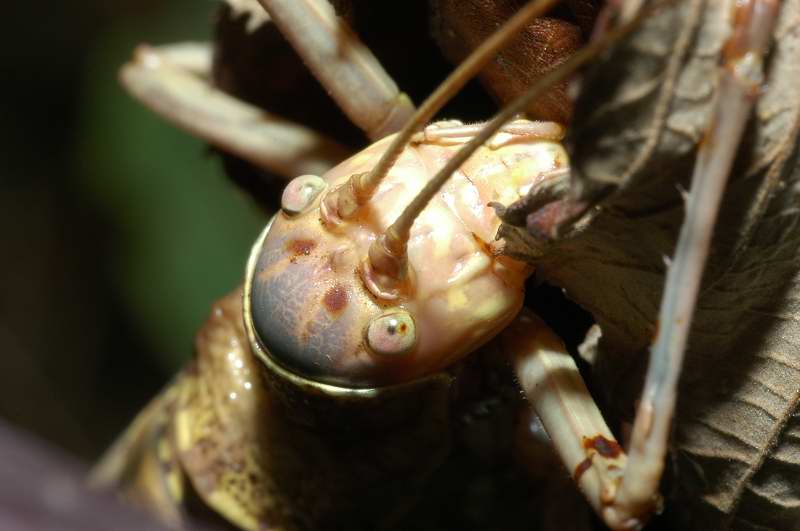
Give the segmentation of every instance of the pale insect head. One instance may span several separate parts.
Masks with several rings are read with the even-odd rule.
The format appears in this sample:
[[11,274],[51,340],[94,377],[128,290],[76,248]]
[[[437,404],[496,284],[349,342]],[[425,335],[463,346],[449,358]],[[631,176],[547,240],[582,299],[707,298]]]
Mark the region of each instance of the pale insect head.
[[386,146],[388,139],[375,144],[320,177],[300,176],[287,186],[282,207],[254,252],[249,294],[252,324],[258,341],[271,360],[294,373],[319,382],[349,387],[375,387],[404,382],[438,372],[491,339],[511,320],[521,307],[528,267],[505,257],[494,256],[490,247],[500,223],[487,205],[490,201],[512,202],[540,171],[550,170],[563,153],[558,143],[537,141],[515,142],[499,148],[481,148],[415,218],[407,246],[407,270],[394,297],[384,297],[364,283],[363,272],[371,244],[379,238],[459,146],[421,143],[407,148],[368,201],[351,218],[332,222],[320,206],[325,196],[347,182],[350,176],[368,171]]

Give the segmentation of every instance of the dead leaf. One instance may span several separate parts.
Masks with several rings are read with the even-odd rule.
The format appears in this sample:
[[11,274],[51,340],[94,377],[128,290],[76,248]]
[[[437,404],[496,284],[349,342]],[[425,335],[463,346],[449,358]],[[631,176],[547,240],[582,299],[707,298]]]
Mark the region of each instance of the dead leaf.
[[[675,425],[667,510],[680,529],[792,529],[800,519],[800,267],[800,234],[798,133],[800,129],[800,0],[784,1],[767,65],[768,79],[740,149],[721,212],[690,341]],[[636,35],[600,61],[585,79],[570,140],[575,183],[586,197],[603,197],[585,227],[546,247],[520,235],[508,243],[509,251],[535,261],[543,278],[565,288],[569,297],[593,313],[603,332],[593,376],[596,385],[606,394],[612,419],[630,419],[641,386],[665,275],[664,257],[671,257],[684,211],[679,187],[686,187],[714,94],[717,64],[728,30],[733,2],[721,0],[686,0],[652,17]]]

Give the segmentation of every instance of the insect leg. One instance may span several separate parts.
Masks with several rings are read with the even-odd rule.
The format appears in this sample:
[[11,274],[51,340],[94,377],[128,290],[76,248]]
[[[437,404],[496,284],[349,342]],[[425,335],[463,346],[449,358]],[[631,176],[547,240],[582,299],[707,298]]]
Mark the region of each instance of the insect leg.
[[734,16],[733,31],[723,51],[724,62],[720,70],[719,87],[710,122],[698,154],[687,199],[686,215],[679,237],[675,257],[669,268],[659,315],[660,328],[652,350],[642,398],[639,404],[631,438],[629,467],[625,470],[616,505],[608,511],[607,520],[622,522],[631,514],[635,514],[641,504],[656,492],[662,473],[669,440],[671,421],[675,407],[678,381],[705,264],[720,203],[742,134],[763,79],[763,60],[780,4],[777,0],[748,0],[737,4]]
[[140,46],[135,52],[133,60],[122,67],[120,74],[121,82],[131,94],[164,118],[221,149],[241,157],[263,168],[289,178],[302,174],[322,174],[347,156],[348,152],[343,146],[313,130],[270,114],[261,109],[241,101],[213,87],[209,82],[212,50],[210,44],[182,44],[160,47]]
[[140,505],[150,510],[168,525],[178,527],[185,517],[182,507],[184,502],[184,476],[171,444],[172,434],[171,423],[176,400],[182,386],[190,385],[188,378],[182,373],[145,408],[123,434],[106,452],[91,472],[88,481],[91,488],[101,490],[116,489]]
[[524,309],[513,323],[500,334],[503,347],[512,357],[516,375],[529,402],[541,420],[563,462],[594,509],[600,514],[613,499],[618,482],[626,463],[626,456],[612,434],[586,387],[574,361],[559,338],[533,313]]
[[341,18],[337,16],[333,7],[327,0],[259,0],[281,32],[292,45],[315,76],[321,83],[348,117],[372,139],[376,140],[399,130],[414,112],[414,106],[406,95],[400,91],[392,78],[387,74],[378,60]]

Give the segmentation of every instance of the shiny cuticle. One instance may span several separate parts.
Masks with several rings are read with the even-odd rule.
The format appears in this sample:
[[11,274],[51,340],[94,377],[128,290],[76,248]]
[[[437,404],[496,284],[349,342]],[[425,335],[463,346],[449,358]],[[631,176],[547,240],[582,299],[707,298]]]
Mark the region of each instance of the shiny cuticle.
[[416,328],[414,320],[410,313],[403,309],[395,308],[384,312],[371,320],[366,331],[366,340],[370,351],[377,355],[391,357],[404,355],[412,351],[416,344]]
[[302,175],[292,180],[286,187],[283,192],[281,200],[281,209],[287,215],[292,216],[300,214],[312,206],[315,200],[326,188],[327,184],[321,177],[314,175]]

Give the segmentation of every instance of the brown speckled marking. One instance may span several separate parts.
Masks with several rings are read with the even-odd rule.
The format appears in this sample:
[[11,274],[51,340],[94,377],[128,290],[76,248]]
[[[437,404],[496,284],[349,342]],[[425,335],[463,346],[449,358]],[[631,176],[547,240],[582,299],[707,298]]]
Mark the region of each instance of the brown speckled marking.
[[312,240],[304,239],[299,239],[297,240],[293,240],[287,243],[287,250],[292,253],[294,257],[303,256],[308,256],[315,247],[316,246],[316,242]]
[[574,481],[577,483],[585,472],[591,467],[592,462],[591,457],[587,457],[577,465],[573,474]]
[[585,449],[594,449],[597,453],[606,458],[614,458],[619,456],[622,452],[621,446],[615,441],[608,439],[601,435],[590,438],[584,438],[583,445]]
[[348,302],[348,295],[346,289],[339,284],[336,284],[327,291],[323,298],[323,304],[328,311],[335,314],[341,312],[346,306]]

